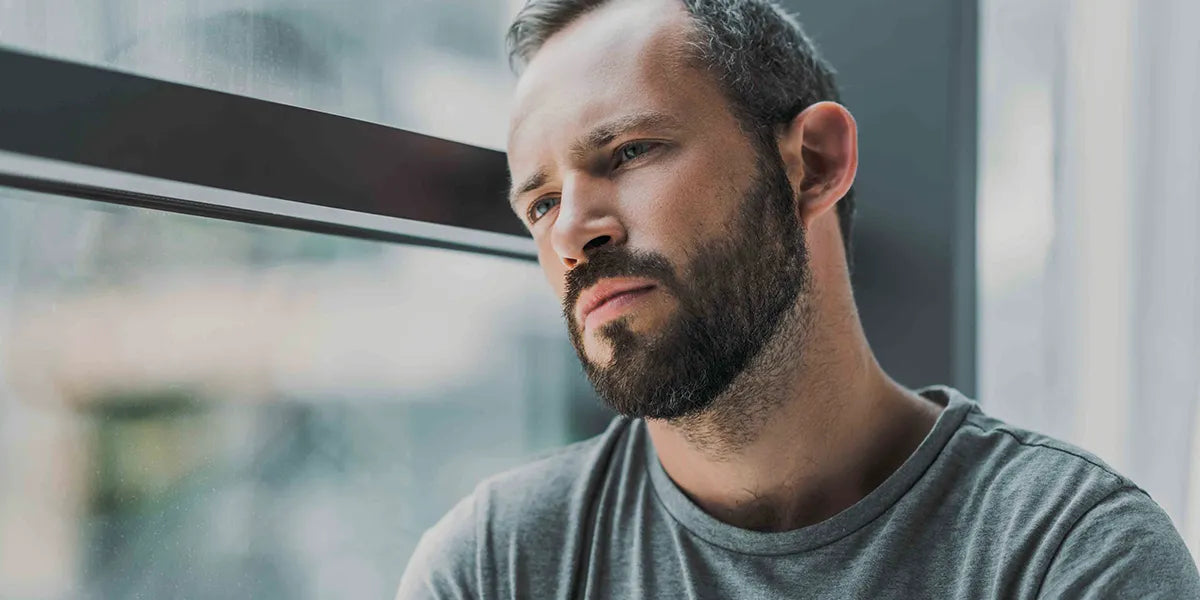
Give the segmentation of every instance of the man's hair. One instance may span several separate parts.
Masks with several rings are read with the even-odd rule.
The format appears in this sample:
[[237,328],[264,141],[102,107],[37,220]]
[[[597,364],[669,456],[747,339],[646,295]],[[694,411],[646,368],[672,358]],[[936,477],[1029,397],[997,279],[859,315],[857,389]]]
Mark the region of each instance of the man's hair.
[[[820,101],[840,101],[832,70],[821,58],[796,19],[770,0],[679,0],[691,14],[695,27],[689,44],[699,65],[716,76],[735,116],[757,147],[778,159],[779,155],[775,142],[777,127],[789,122],[804,109]],[[549,38],[579,17],[611,0],[529,0],[510,26],[507,36],[510,63],[517,72],[526,65]],[[851,238],[854,209],[854,193],[852,188],[836,206],[848,264],[851,260]]]

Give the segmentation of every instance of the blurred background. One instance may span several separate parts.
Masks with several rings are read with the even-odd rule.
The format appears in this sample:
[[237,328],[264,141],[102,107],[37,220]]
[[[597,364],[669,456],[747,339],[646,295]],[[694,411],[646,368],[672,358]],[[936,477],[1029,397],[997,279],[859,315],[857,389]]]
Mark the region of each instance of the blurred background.
[[[551,293],[535,263],[519,259],[289,230],[0,187],[0,598],[311,598],[390,597],[419,535],[484,477],[601,430],[608,418],[582,376]],[[833,65],[862,135],[856,290],[869,336],[885,367],[909,386],[948,382],[979,398],[992,414],[1091,449],[1143,486],[1169,513],[1197,556],[1200,551],[1200,137],[1200,4],[1187,0],[913,0],[907,3],[787,1]],[[0,47],[326,112],[492,149],[503,150],[512,78],[504,55],[502,34],[523,0],[0,0]]]

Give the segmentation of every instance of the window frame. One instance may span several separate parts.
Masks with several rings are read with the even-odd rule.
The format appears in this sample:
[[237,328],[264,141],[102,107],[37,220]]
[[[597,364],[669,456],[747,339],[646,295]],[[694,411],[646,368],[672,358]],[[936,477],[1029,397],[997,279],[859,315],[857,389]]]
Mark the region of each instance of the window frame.
[[536,261],[536,246],[506,203],[509,180],[504,153],[331,114],[0,48],[0,81],[15,82],[0,97],[0,186],[219,219],[374,240],[443,248]]

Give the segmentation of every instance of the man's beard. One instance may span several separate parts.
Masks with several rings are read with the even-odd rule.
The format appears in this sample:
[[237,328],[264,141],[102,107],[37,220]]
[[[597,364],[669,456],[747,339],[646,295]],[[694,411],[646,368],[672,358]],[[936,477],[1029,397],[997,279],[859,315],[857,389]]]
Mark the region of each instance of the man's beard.
[[[655,253],[636,252],[622,246],[604,246],[589,253],[587,261],[567,273],[564,312],[572,342],[587,374],[602,399],[621,415],[659,419],[674,419],[697,415],[710,408],[769,342],[784,320],[793,316],[798,296],[806,290],[809,279],[805,240],[795,212],[794,193],[777,153],[760,155],[755,176],[723,238],[705,242],[693,252],[682,278],[665,258]],[[582,291],[607,277],[644,277],[658,282],[661,289],[678,299],[678,308],[657,334],[635,334],[623,316],[601,326],[596,332],[612,346],[611,361],[606,366],[593,363],[585,353],[581,328],[574,317],[574,309]]]

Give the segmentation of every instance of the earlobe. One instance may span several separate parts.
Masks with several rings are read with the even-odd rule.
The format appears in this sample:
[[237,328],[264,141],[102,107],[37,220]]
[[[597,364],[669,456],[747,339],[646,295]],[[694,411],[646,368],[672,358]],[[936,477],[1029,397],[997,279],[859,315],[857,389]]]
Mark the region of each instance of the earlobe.
[[819,102],[805,109],[786,126],[779,139],[780,153],[790,180],[797,193],[799,216],[807,227],[819,216],[833,207],[848,192],[854,181],[857,170],[857,126],[849,111],[836,102]]

